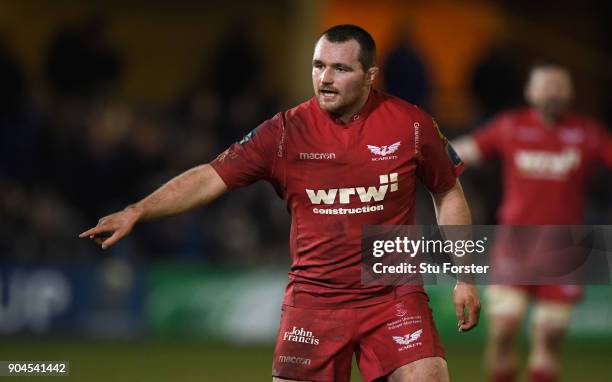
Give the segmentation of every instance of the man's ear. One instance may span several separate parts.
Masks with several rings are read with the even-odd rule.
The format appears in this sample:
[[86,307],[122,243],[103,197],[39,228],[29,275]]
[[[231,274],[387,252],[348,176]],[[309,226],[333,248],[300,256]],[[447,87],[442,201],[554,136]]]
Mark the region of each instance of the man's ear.
[[368,69],[366,73],[366,82],[368,85],[372,85],[379,71],[379,68],[375,66],[373,66]]

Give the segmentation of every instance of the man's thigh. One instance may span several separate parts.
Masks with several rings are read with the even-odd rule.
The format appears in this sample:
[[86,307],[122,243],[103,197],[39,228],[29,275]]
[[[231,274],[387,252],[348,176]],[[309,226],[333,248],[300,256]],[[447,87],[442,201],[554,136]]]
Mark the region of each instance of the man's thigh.
[[[356,310],[359,324],[358,334],[359,344],[357,351],[357,362],[362,375],[366,381],[373,381],[387,377],[400,370],[412,369],[408,366],[416,362],[428,365],[432,362],[437,365],[444,357],[444,350],[434,323],[432,312],[429,306],[427,294],[421,292],[408,294],[392,301]],[[433,361],[426,359],[438,359]]]
[[282,309],[280,326],[274,354],[272,375],[278,380],[325,382],[350,382],[351,363],[353,351],[354,315],[350,309],[304,309],[284,305]]
[[440,357],[431,357],[429,358],[420,359],[409,364],[402,366],[394,371],[388,378],[388,382],[449,382],[449,376],[446,360]]

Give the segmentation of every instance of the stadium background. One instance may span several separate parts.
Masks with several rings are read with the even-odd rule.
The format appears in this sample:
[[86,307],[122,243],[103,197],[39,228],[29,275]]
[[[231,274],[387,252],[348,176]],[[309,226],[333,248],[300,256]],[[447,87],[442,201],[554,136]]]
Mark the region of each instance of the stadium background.
[[[70,360],[72,380],[267,381],[288,261],[288,219],[284,206],[264,183],[234,192],[210,206],[179,217],[143,224],[128,238],[106,253],[75,236],[102,216],[139,199],[172,176],[192,166],[207,161],[277,111],[311,97],[310,59],[316,35],[331,24],[352,22],[371,31],[379,46],[378,60],[384,76],[377,85],[411,100],[434,114],[449,138],[470,130],[502,108],[521,104],[521,90],[529,63],[542,58],[560,61],[572,69],[577,87],[576,108],[612,124],[611,30],[603,3],[592,1],[376,1],[290,1],[226,2],[0,1],[0,360]],[[592,286],[575,317],[564,357],[566,381],[612,381],[612,292],[609,286]],[[455,381],[483,380],[481,354],[484,325],[470,335],[456,333],[449,287],[429,287],[432,304],[449,356],[449,365]],[[500,191],[498,167],[468,171],[462,178],[477,224],[493,224]],[[595,174],[585,222],[609,225],[612,218],[610,173]],[[419,223],[434,222],[428,196],[422,192],[418,204]]]

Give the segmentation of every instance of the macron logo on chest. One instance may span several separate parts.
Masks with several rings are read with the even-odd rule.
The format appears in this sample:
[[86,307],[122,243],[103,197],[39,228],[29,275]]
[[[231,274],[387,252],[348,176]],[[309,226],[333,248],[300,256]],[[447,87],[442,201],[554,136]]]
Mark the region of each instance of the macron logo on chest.
[[310,153],[308,153],[300,152],[299,155],[299,159],[302,160],[327,160],[336,159],[336,154],[333,152]]
[[393,192],[398,191],[398,173],[393,173],[379,176],[379,186],[360,186],[348,188],[335,188],[324,190],[318,190],[306,189],[306,192],[312,204],[326,204],[331,205],[337,202],[341,204],[350,204],[351,198],[357,196],[362,203],[368,203],[374,201],[383,201],[388,191]]

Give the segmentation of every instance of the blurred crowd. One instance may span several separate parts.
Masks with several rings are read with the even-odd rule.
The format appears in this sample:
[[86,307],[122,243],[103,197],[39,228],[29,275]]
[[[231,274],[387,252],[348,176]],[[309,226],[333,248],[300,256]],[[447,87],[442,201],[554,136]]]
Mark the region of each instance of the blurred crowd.
[[[104,20],[93,18],[59,30],[49,45],[45,65],[45,77],[50,93],[43,103],[31,96],[31,83],[12,47],[0,41],[0,198],[0,250],[4,261],[22,263],[60,262],[70,264],[93,261],[105,255],[91,243],[77,239],[78,233],[95,224],[99,218],[138,200],[177,174],[191,167],[211,160],[233,142],[277,111],[275,101],[258,90],[261,79],[259,58],[252,47],[245,44],[244,31],[238,29],[222,43],[211,73],[207,73],[178,99],[163,107],[129,104],[115,96],[122,79],[122,57],[104,38]],[[140,225],[133,235],[112,250],[119,256],[127,256],[136,261],[174,256],[203,259],[212,263],[240,263],[247,265],[285,256],[288,219],[282,203],[276,203],[263,183],[246,192],[239,191],[204,209],[178,217]],[[246,71],[236,66],[252,68]]]
[[[77,239],[78,233],[96,224],[99,218],[138,200],[174,176],[191,167],[208,161],[280,109],[278,99],[262,92],[263,72],[257,49],[246,42],[245,30],[238,27],[220,43],[210,70],[195,79],[191,88],[184,90],[182,96],[163,107],[128,103],[116,96],[123,79],[122,55],[105,39],[105,20],[93,17],[58,30],[47,46],[44,77],[49,92],[43,101],[32,96],[32,82],[12,47],[0,39],[0,195],[0,252],[5,263],[53,263],[76,264],[98,260],[107,256],[90,242]],[[213,264],[243,264],[289,263],[288,246],[289,219],[283,202],[277,199],[268,185],[264,183],[226,195],[208,207],[173,218],[140,224],[133,234],[109,251],[136,262],[170,258],[200,259]],[[496,47],[474,69],[473,92],[479,106],[473,120],[475,126],[503,108],[521,104],[522,73],[504,53],[503,47]],[[431,82],[425,65],[417,52],[403,39],[382,62],[387,90],[430,110]],[[494,166],[483,173],[468,172],[463,181],[475,215],[474,222],[493,224],[500,191],[498,171]],[[609,177],[598,179],[588,218],[592,222],[610,222]],[[422,223],[433,222],[429,197],[423,193],[418,207]],[[448,132],[451,137],[463,131],[455,129]]]

